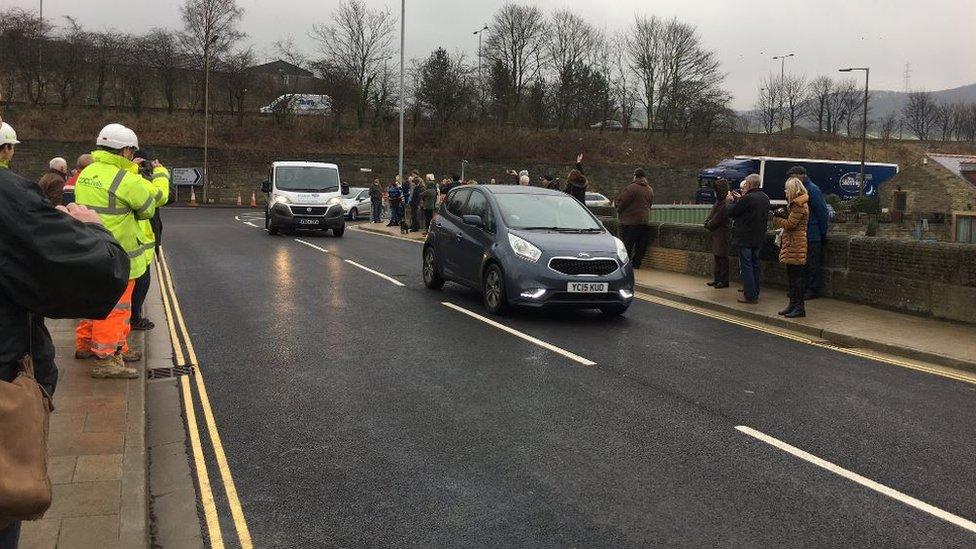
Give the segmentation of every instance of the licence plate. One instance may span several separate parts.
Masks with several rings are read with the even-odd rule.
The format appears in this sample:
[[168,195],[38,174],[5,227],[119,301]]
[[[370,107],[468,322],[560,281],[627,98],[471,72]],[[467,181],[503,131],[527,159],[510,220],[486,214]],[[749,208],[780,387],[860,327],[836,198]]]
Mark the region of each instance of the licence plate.
[[567,292],[572,293],[608,293],[608,283],[575,282],[568,282]]
[[321,220],[315,219],[299,219],[298,222],[302,225],[318,225],[320,221]]

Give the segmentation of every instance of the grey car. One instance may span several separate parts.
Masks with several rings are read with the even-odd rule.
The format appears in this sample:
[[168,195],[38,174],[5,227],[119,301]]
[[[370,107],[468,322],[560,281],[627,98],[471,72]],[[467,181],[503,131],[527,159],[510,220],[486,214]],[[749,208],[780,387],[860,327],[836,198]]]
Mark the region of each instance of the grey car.
[[492,185],[460,187],[452,190],[438,211],[423,247],[423,279],[427,288],[438,289],[448,280],[480,291],[485,308],[492,314],[500,314],[510,307],[598,309],[608,314],[617,315],[624,313],[633,301],[634,271],[623,243],[609,232],[592,213],[572,197],[562,192],[534,187]]

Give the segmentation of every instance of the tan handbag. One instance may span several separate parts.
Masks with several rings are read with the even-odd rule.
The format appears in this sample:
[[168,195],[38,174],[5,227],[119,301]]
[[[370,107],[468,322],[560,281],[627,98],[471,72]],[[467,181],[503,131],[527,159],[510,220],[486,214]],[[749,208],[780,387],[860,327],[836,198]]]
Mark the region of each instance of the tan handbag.
[[20,372],[13,382],[0,382],[0,530],[12,521],[40,519],[51,505],[52,497],[52,487],[47,471],[47,439],[50,413],[53,409],[51,399],[35,380],[33,362],[29,352],[20,362]]

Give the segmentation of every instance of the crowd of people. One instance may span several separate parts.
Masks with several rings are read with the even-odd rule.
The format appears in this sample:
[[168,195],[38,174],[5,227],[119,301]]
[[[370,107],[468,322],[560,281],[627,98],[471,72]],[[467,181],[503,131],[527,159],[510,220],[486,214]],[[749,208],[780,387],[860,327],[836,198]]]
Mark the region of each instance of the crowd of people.
[[[96,138],[93,153],[80,156],[70,175],[66,161],[60,157],[50,160],[48,170],[35,182],[16,174],[11,165],[19,142],[15,129],[3,121],[0,127],[0,266],[0,392],[23,397],[0,412],[18,417],[21,424],[13,425],[0,416],[0,439],[17,443],[0,447],[0,462],[12,468],[27,455],[43,455],[45,429],[28,429],[31,424],[45,421],[58,380],[53,341],[44,323],[45,318],[78,318],[75,358],[92,361],[89,372],[92,378],[137,378],[140,373],[125,363],[142,358],[138,350],[128,348],[130,329],[151,329],[153,324],[141,316],[141,308],[149,287],[149,271],[162,229],[157,209],[169,201],[169,171],[139,146],[136,132],[120,124],[108,124]],[[0,494],[0,549],[17,548],[21,521],[46,508],[34,484],[27,482],[2,485],[7,490]]]

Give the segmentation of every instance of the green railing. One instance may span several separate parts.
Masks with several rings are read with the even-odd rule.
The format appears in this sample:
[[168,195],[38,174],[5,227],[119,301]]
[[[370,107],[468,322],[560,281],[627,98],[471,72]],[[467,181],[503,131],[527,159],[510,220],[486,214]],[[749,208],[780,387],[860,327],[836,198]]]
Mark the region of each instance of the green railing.
[[702,225],[706,219],[711,209],[711,205],[654,205],[651,212],[650,219],[653,222],[680,224]]

